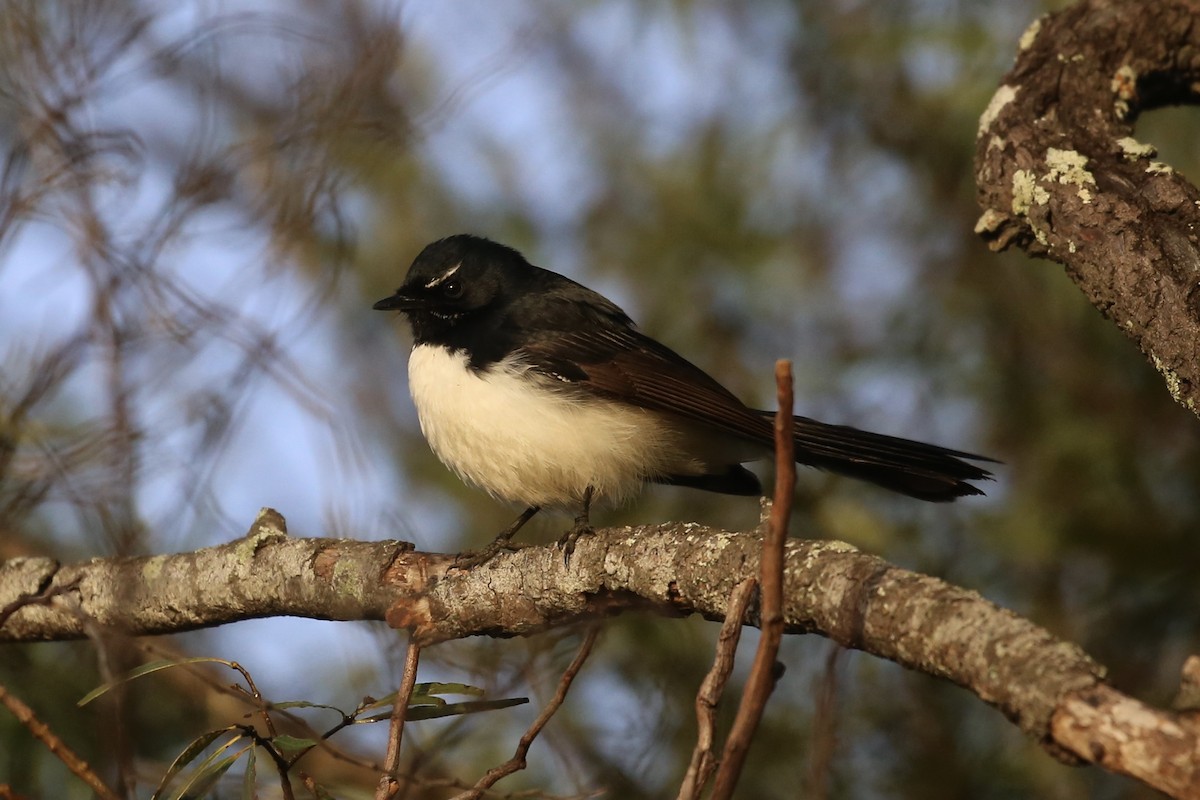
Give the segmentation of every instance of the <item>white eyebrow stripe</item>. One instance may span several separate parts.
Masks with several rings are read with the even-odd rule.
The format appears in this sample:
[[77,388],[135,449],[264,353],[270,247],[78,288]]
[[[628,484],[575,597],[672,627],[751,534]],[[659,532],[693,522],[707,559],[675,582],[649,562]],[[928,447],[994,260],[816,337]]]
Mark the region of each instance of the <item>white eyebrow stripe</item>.
[[443,274],[432,279],[426,283],[424,288],[431,289],[447,280],[453,275],[454,275],[461,266],[461,262],[460,262],[449,269]]

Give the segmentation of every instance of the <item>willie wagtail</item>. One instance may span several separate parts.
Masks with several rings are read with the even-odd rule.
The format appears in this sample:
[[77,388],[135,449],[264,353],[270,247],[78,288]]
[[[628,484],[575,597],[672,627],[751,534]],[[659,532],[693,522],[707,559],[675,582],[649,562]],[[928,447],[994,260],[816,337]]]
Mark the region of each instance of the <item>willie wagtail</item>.
[[[463,479],[502,500],[527,505],[521,516],[472,561],[479,564],[507,546],[515,532],[544,506],[579,510],[574,526],[562,539],[568,555],[578,535],[589,532],[589,507],[597,499],[621,500],[649,481],[737,495],[759,495],[760,480],[741,464],[773,453],[773,412],[750,409],[713,378],[669,348],[642,333],[619,307],[599,294],[559,274],[533,266],[518,251],[480,237],[456,235],[431,243],[417,256],[397,293],[374,304],[374,310],[400,310],[410,321],[415,339],[408,366],[410,388],[424,435],[438,458]],[[796,416],[794,424],[795,460],[930,502],[983,493],[967,481],[990,479],[991,472],[964,460],[993,461],[981,456]]]

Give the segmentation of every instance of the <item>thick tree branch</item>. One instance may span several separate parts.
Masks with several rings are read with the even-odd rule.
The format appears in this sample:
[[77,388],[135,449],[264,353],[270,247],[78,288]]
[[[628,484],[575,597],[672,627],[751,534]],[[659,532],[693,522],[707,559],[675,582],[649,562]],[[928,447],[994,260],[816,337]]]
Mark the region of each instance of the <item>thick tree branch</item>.
[[[0,629],[0,642],[81,638],[88,619],[134,634],[168,633],[265,616],[290,615],[327,619],[387,619],[393,626],[408,628],[415,642],[425,645],[473,635],[521,636],[583,619],[634,610],[722,619],[734,586],[758,571],[762,539],[757,532],[734,533],[681,523],[603,530],[580,540],[568,569],[556,547],[532,547],[504,554],[471,571],[453,570],[453,556],[413,552],[406,543],[288,538],[280,515],[265,509],[244,539],[191,553],[143,558],[101,559],[63,567],[42,559],[16,559],[0,564],[0,609],[28,595],[55,595],[46,603],[21,603]],[[1104,685],[1103,669],[1078,648],[970,591],[898,567],[839,542],[788,540],[786,552],[783,617],[788,633],[812,633],[961,685],[1001,711],[1059,757],[1092,762],[1135,776],[1177,797],[1200,797],[1200,724],[1194,715],[1153,709]],[[759,609],[751,607],[747,621],[757,626]],[[1169,757],[1170,771],[1154,765]]]
[[[66,566],[46,558],[16,558],[0,563],[0,607],[18,606],[0,629],[0,642],[84,638],[88,620],[136,635],[173,633],[253,618],[290,615],[320,619],[382,619],[397,594],[397,584],[412,574],[412,564],[430,564],[430,558],[412,559],[412,545],[402,542],[362,542],[328,539],[288,539],[283,518],[273,510],[263,509],[244,539],[190,553],[133,558],[98,559]],[[59,595],[46,602],[28,602],[48,595]]]
[[1133,339],[1166,380],[1167,387],[1178,402],[1200,415],[1200,245],[1200,191],[1166,164],[1154,160],[1154,149],[1133,139],[1133,124],[1140,112],[1167,105],[1197,103],[1200,70],[1200,4],[1189,0],[1087,0],[1036,21],[1022,38],[1016,61],[980,120],[975,163],[979,202],[984,210],[976,229],[995,251],[1016,245],[1030,253],[1062,263],[1090,301]]

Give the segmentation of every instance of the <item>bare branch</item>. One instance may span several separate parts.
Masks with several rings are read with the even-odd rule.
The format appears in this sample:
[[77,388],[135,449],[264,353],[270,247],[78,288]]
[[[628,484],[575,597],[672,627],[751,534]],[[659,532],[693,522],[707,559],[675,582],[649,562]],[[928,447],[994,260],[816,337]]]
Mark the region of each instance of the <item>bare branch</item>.
[[374,796],[379,800],[385,800],[396,795],[400,787],[399,779],[400,769],[401,746],[407,710],[416,681],[416,676],[420,658],[421,647],[410,640],[406,648],[404,668],[400,686],[397,691],[390,723],[387,750],[384,765],[384,773],[381,777]]
[[[84,638],[89,619],[132,635],[172,633],[259,617],[289,615],[325,619],[381,619],[397,597],[396,588],[388,582],[388,572],[407,558],[412,546],[402,542],[358,542],[330,539],[288,540],[282,516],[264,509],[246,537],[227,544],[183,554],[133,558],[98,559],[63,567],[48,558],[16,558],[0,563],[0,607],[5,607],[25,595],[53,595],[49,604],[27,605],[18,609],[0,629],[0,642]],[[59,591],[58,587],[76,584],[73,591]]]
[[[557,547],[532,547],[501,555],[473,571],[453,570],[453,556],[413,552],[406,543],[287,538],[280,515],[265,509],[246,538],[221,546],[179,555],[94,560],[64,567],[43,559],[12,559],[0,565],[0,607],[7,607],[23,594],[52,593],[56,586],[78,581],[77,589],[55,594],[48,605],[22,605],[0,629],[0,642],[78,638],[95,622],[132,634],[168,633],[263,616],[290,615],[326,619],[387,619],[423,645],[474,635],[523,636],[581,620],[638,610],[675,616],[694,613],[720,621],[736,586],[759,569],[763,537],[680,523],[598,531],[580,541],[568,570]],[[1140,741],[1150,748],[1164,730],[1178,733],[1173,752],[1194,754],[1171,785],[1200,784],[1199,724],[1193,714],[1169,712],[1134,703],[1103,684],[1104,670],[1077,647],[969,591],[896,567],[840,542],[789,540],[785,543],[783,627],[787,633],[814,633],[964,687],[997,708],[1058,757],[1073,763],[1085,760],[1141,777],[1135,766],[1119,767],[1097,726],[1080,715],[1084,705],[1099,696],[1114,712],[1107,730],[1124,732],[1129,753]],[[1101,748],[1085,746],[1069,728],[1085,726]],[[1137,707],[1139,725],[1123,727],[1135,717],[1114,711]],[[746,624],[760,624],[756,610],[750,609]]]
[[831,796],[831,776],[837,742],[837,701],[839,668],[845,649],[833,644],[826,659],[825,668],[820,677],[814,680],[812,695],[816,698],[810,737],[811,749],[806,774],[807,784],[803,795],[813,800],[823,800]]
[[45,723],[40,720],[32,709],[17,697],[8,692],[4,686],[0,684],[0,704],[7,708],[32,735],[40,741],[74,774],[78,777],[102,800],[119,800],[119,796],[111,789],[79,755],[56,735]]
[[1195,103],[1200,67],[1200,6],[1192,0],[1168,0],[1149,4],[1135,0],[1086,0],[1038,20],[1023,36],[1016,60],[980,120],[975,163],[979,202],[984,211],[975,229],[997,251],[1016,244],[1031,254],[1060,262],[1093,304],[1135,341],[1161,374],[1176,401],[1200,415],[1200,314],[1194,268],[1200,257],[1194,232],[1200,224],[1200,191],[1168,165],[1154,160],[1154,148],[1134,140],[1134,124],[1139,112],[1166,105]]
[[716,708],[732,670],[746,610],[758,584],[756,578],[748,577],[737,586],[730,598],[729,605],[719,633],[714,662],[701,684],[695,701],[698,735],[691,760],[677,796],[678,800],[696,800],[712,775],[716,765],[713,753],[715,738]]
[[754,734],[759,724],[777,678],[776,660],[784,629],[783,600],[784,550],[796,477],[793,434],[793,385],[790,361],[782,360],[775,364],[778,404],[774,425],[776,475],[773,504],[763,545],[760,568],[762,634],[738,710],[723,752],[721,764],[716,776],[712,796],[714,800],[725,800],[732,797]]
[[513,757],[504,763],[488,771],[471,790],[456,796],[456,800],[477,800],[501,779],[517,771],[525,768],[528,751],[534,741],[565,700],[567,694],[575,678],[590,654],[600,631],[600,625],[593,625],[588,631],[575,656],[562,675],[555,694],[521,738]]
[[1200,798],[1200,725],[1194,715],[1177,718],[1159,711],[1104,685],[1099,686],[1067,697],[1052,719],[1051,728],[1055,743],[1086,761],[1095,763],[1111,771],[1131,776],[1175,798]]

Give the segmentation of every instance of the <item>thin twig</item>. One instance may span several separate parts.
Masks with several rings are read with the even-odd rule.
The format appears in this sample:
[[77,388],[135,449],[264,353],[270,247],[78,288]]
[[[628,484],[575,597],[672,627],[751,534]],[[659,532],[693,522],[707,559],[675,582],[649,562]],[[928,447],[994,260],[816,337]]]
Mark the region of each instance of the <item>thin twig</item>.
[[4,783],[0,783],[0,800],[31,800],[24,795],[19,795],[13,790],[9,784]]
[[839,666],[845,649],[833,642],[830,648],[822,675],[815,681],[814,693],[816,700],[810,739],[812,743],[807,775],[807,790],[803,795],[811,800],[821,800],[831,795],[830,781],[833,761],[837,743],[837,703]]
[[[254,710],[281,717],[307,737],[316,741],[315,745],[291,757],[287,765],[289,770],[313,748],[324,750],[329,757],[372,772],[379,772],[382,768],[378,763],[355,755],[338,748],[329,741],[329,737],[347,726],[344,722],[324,731],[318,730],[307,720],[287,709],[280,709],[273,703],[262,698],[257,699],[238,685],[232,685],[217,679],[208,665],[192,664],[181,664],[180,669],[216,693],[232,698],[239,702],[251,706]],[[143,638],[136,643],[144,654],[166,660],[177,660],[184,657],[181,653],[171,648],[153,644]]]
[[761,637],[736,716],[728,737],[714,783],[713,800],[726,800],[732,796],[754,734],[761,719],[768,698],[774,687],[776,658],[783,633],[783,582],[784,550],[795,482],[793,400],[791,365],[786,359],[776,362],[775,374],[779,407],[775,419],[776,471],[774,498],[761,557]]
[[93,771],[91,767],[50,729],[45,723],[38,719],[33,709],[18,698],[8,692],[4,686],[0,684],[0,701],[34,737],[40,741],[74,774],[78,777],[102,800],[120,800],[119,796]]
[[453,800],[477,800],[501,779],[515,772],[525,768],[527,754],[533,742],[563,703],[574,679],[589,656],[600,630],[600,625],[592,625],[574,658],[561,677],[555,694],[521,738],[512,758],[488,771],[475,785],[472,789],[455,796]]
[[266,702],[257,687],[249,671],[236,661],[229,661],[228,666],[239,673],[245,681],[247,686],[245,690],[235,685],[233,691],[246,691],[253,700],[263,720],[264,726],[270,737],[275,737],[277,733],[273,720],[266,706]]
[[731,594],[729,604],[720,631],[713,665],[701,684],[695,702],[698,733],[690,764],[681,785],[677,800],[694,800],[699,797],[716,767],[714,753],[716,709],[732,670],[747,608],[759,582],[752,575],[739,583]]
[[386,800],[396,795],[400,787],[399,781],[401,746],[407,710],[415,684],[420,655],[420,646],[410,639],[407,646],[401,685],[397,692],[392,712],[387,752],[384,765],[384,772],[377,786],[375,796],[376,800]]
[[228,666],[240,673],[247,685],[246,691],[237,685],[233,687],[235,692],[244,692],[251,697],[259,711],[268,735],[264,740],[256,735],[254,739],[271,757],[279,776],[281,793],[284,800],[293,800],[294,794],[289,777],[290,763],[271,742],[277,735],[276,727],[264,700],[248,670],[235,661],[231,661]]

